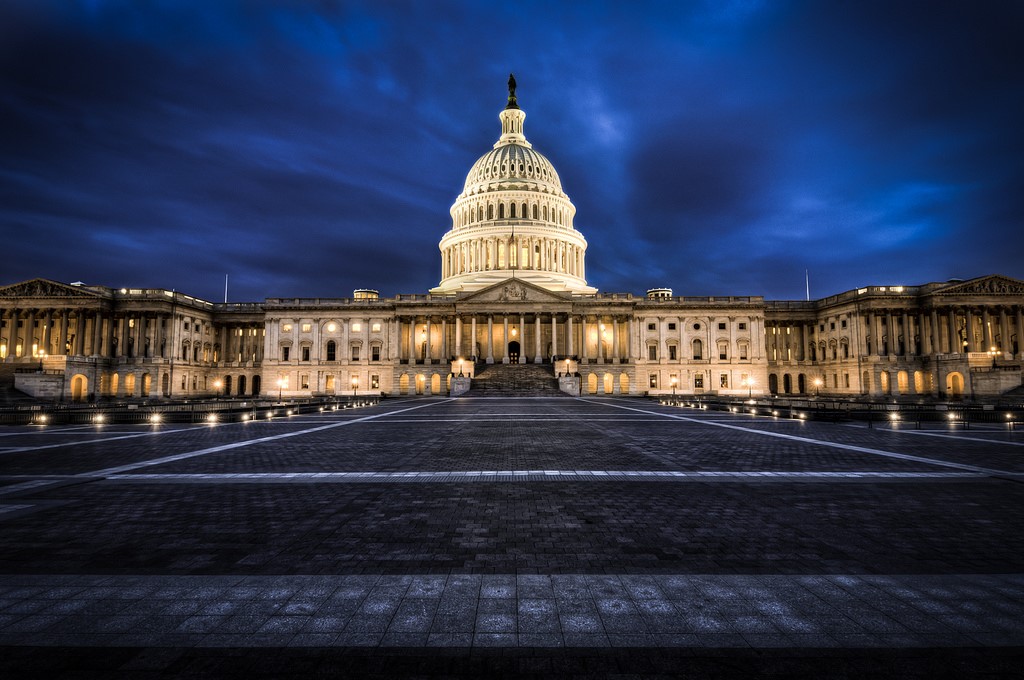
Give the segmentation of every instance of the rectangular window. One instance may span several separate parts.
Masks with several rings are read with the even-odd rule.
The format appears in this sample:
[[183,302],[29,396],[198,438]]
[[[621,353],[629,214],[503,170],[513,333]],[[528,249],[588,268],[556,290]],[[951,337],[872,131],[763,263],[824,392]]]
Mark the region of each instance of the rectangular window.
[[658,388],[658,376],[655,374],[651,374],[649,377],[649,388]]
[[379,389],[379,385],[380,383],[379,379],[379,375],[370,375],[370,383],[371,389]]
[[742,360],[746,360],[748,359],[747,350],[747,346],[745,345],[741,345],[740,348],[740,357],[738,357]]
[[834,331],[836,327],[835,324],[834,320],[833,322],[830,322],[830,330]]
[[371,347],[371,361],[375,362],[380,361],[380,346],[375,345]]
[[300,377],[300,389],[309,389],[309,374],[302,374]]
[[848,373],[844,373],[844,386],[847,388],[851,387],[850,386],[850,377]]
[[673,331],[677,330],[677,324],[674,322],[670,322],[668,325],[668,330]]
[[352,345],[352,361],[359,361],[360,357],[360,347],[357,345]]
[[648,323],[646,328],[650,331],[655,331],[656,329],[656,324],[654,323]]
[[721,330],[726,330],[726,323],[724,322],[719,322],[718,325],[718,329]]
[[720,374],[720,388],[728,388],[729,384],[728,374]]
[[326,377],[326,384],[325,388],[327,392],[333,392],[335,388],[335,376],[332,374],[328,374]]
[[677,347],[674,345],[670,345],[668,349],[669,349],[669,358],[673,361],[677,359]]
[[738,325],[738,329],[741,330],[746,330],[747,328],[747,323],[745,322],[740,322]]
[[719,353],[719,359],[722,360],[727,360],[727,352],[725,348],[721,346]]
[[302,361],[306,362],[310,361],[310,347],[304,345],[301,350]]
[[657,347],[654,345],[648,345],[648,359],[652,361],[657,361]]
[[291,323],[285,323],[283,324],[282,325],[282,332],[289,333],[292,331],[293,327]]
[[695,389],[704,389],[704,378],[703,374],[698,374],[694,376],[694,385]]
[[290,351],[290,346],[283,346],[281,349],[281,361],[289,361]]
[[354,332],[361,332],[361,323],[356,322],[358,323],[352,323],[351,327],[351,331]]
[[819,328],[821,333],[825,331],[825,327],[824,324],[820,324]]
[[308,323],[303,323],[301,327],[301,329],[303,333],[307,333],[311,332],[312,328],[312,324]]
[[842,329],[846,329],[847,327],[847,321],[846,319],[842,319],[841,322],[841,327]]
[[381,324],[379,323],[373,323],[371,327],[371,331],[375,333],[380,332],[381,330]]

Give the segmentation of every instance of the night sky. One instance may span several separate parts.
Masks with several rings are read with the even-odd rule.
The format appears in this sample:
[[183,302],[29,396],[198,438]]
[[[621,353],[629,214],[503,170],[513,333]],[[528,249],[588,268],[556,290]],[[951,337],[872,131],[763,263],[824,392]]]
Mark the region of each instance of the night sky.
[[498,139],[509,71],[515,71],[527,138],[552,161],[577,209],[576,226],[588,240],[587,280],[605,292],[635,292],[666,285],[678,295],[763,295],[770,299],[803,299],[806,269],[815,299],[863,285],[916,284],[997,273],[1024,279],[1024,2],[761,2],[750,0],[691,2],[432,2],[90,1],[4,0],[0,7],[0,284],[39,277],[111,286],[171,288],[214,301],[223,300],[224,275],[230,275],[230,301],[258,301],[268,297],[344,297],[357,287],[378,288],[382,294],[423,293],[440,280],[439,238],[451,227],[449,212],[471,166]]

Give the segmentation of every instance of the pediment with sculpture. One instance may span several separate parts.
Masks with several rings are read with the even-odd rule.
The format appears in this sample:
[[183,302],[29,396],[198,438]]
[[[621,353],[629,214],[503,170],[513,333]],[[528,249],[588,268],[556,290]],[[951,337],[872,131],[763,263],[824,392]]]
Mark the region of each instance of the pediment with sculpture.
[[567,292],[563,293],[550,291],[523,280],[510,278],[474,292],[467,294],[459,299],[460,303],[470,302],[519,303],[546,303],[553,302],[560,303],[570,301],[572,296]]
[[0,299],[6,299],[29,298],[33,299],[46,298],[55,298],[93,300],[104,297],[98,293],[47,279],[38,278],[0,287]]
[[962,295],[966,296],[987,295],[1024,295],[1024,281],[1000,275],[993,275],[979,278],[960,283],[955,283],[950,286],[936,290],[933,294],[942,295]]

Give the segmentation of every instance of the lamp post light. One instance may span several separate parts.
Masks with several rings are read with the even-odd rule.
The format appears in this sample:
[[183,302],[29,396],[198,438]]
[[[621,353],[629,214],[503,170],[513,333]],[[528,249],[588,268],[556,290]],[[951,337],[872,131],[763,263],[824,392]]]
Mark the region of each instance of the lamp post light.
[[746,381],[748,388],[748,400],[753,398],[752,397],[752,385],[754,384],[754,380],[752,377],[748,377]]
[[459,377],[463,377],[464,375],[463,367],[464,361],[462,357],[461,356],[458,360],[459,370]]
[[353,396],[355,398],[359,383],[359,379],[358,376],[353,376],[351,380],[351,384],[353,389]]
[[1003,353],[994,346],[992,346],[987,353],[992,359],[992,367],[995,368],[996,366],[996,358]]
[[283,387],[285,386],[286,382],[285,378],[280,378],[277,382],[279,389],[279,402],[282,401],[282,395]]
[[815,394],[816,400],[819,396],[819,390],[823,383],[822,379],[820,378],[815,378],[813,382],[815,387]]
[[569,368],[570,360],[567,358],[565,361],[565,376],[569,378]]
[[218,379],[214,381],[215,393],[215,398],[219,396],[220,395],[220,391],[223,384],[221,380],[219,379]]
[[676,376],[672,376],[671,381],[671,385],[673,397],[676,395],[676,390],[678,382],[678,378]]

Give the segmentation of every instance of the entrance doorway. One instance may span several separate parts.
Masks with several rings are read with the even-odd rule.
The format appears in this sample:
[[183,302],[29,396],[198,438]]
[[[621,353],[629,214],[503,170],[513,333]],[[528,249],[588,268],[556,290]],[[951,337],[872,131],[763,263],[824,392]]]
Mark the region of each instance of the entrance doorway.
[[509,364],[519,364],[520,352],[521,347],[519,341],[512,341],[508,343]]

